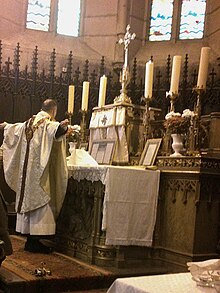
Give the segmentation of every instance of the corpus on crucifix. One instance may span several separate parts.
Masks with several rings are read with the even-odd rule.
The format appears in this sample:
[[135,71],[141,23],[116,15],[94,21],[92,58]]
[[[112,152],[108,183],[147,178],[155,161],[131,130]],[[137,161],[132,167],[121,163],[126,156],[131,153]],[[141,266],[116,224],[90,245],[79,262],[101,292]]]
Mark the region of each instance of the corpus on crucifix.
[[119,96],[115,98],[114,103],[122,102],[131,103],[131,99],[127,96],[127,92],[126,88],[129,82],[129,77],[128,58],[128,48],[131,41],[135,39],[136,35],[135,33],[131,34],[130,31],[130,25],[128,24],[126,28],[126,32],[125,34],[123,39],[122,37],[119,41],[119,44],[124,44],[124,64],[122,70],[122,71],[120,74],[120,82],[122,87],[120,91],[120,95]]

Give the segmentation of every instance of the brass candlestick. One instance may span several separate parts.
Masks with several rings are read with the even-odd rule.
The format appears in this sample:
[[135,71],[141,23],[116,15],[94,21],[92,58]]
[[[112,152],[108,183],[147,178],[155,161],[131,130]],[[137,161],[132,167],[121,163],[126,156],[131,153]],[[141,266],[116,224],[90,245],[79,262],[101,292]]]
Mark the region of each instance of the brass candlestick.
[[[70,137],[68,134],[66,137],[66,156],[69,156],[70,155],[69,151],[69,147]],[[70,127],[72,124],[72,119],[73,113],[71,112],[67,112],[65,113],[67,118],[68,118],[69,122]]]
[[196,92],[197,96],[197,99],[195,107],[195,112],[198,116],[199,120],[201,117],[201,100],[203,95],[205,91],[205,90],[206,89],[202,88],[195,87],[194,89],[193,87],[193,92]]
[[188,153],[191,155],[199,155],[200,151],[200,146],[199,137],[200,133],[199,133],[201,114],[201,102],[202,96],[205,90],[202,88],[195,87],[192,92],[196,92],[197,96],[197,97],[194,109],[194,115],[195,116],[191,117],[190,125],[189,142],[189,148]]
[[72,119],[73,113],[71,112],[66,112],[66,116],[67,116],[69,121],[69,125],[72,125]]
[[143,100],[145,100],[145,110],[143,118],[144,132],[144,139],[145,143],[151,136],[151,132],[150,119],[150,111],[149,107],[150,99],[149,97],[143,97]]
[[178,94],[176,93],[174,93],[170,91],[166,93],[166,97],[170,99],[170,108],[169,112],[175,112],[175,108],[174,105],[176,98],[177,100]]
[[80,124],[81,130],[81,134],[80,141],[83,142],[87,142],[86,135],[86,121],[87,111],[84,110],[80,110],[80,112],[82,116]]

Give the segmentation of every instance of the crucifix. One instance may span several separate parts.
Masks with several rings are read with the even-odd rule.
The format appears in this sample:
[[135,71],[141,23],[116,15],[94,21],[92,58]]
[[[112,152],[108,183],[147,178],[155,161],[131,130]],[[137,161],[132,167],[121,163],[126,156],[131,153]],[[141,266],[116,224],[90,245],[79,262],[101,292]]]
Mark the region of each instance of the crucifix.
[[114,101],[114,103],[122,102],[131,103],[131,99],[127,96],[127,92],[126,88],[129,82],[129,77],[128,58],[128,48],[131,41],[135,39],[136,35],[135,33],[131,34],[130,31],[130,25],[128,24],[126,28],[126,32],[124,36],[124,38],[122,38],[119,40],[119,44],[124,44],[124,64],[122,69],[122,73],[120,73],[120,82],[122,87],[120,91],[120,96],[116,97]]

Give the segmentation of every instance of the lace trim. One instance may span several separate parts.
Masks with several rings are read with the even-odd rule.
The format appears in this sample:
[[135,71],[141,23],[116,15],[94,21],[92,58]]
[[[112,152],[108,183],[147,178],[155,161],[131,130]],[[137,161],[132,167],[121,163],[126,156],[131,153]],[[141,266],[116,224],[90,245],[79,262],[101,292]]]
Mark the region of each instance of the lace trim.
[[79,181],[85,179],[92,182],[101,180],[100,181],[104,184],[105,184],[106,172],[107,174],[108,167],[104,166],[94,166],[90,167],[76,166],[69,166],[68,169],[69,177],[71,177],[75,180]]

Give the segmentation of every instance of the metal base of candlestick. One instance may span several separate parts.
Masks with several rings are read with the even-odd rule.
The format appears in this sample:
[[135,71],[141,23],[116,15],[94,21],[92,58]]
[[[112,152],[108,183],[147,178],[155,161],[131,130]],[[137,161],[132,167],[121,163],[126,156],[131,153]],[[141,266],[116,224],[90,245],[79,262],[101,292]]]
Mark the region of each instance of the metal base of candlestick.
[[197,97],[194,109],[194,115],[195,116],[191,117],[189,133],[189,144],[188,155],[197,156],[201,155],[200,154],[200,130],[201,110],[201,102],[202,96],[205,90],[202,88],[195,87],[192,92],[196,92],[197,96]]
[[83,110],[80,110],[80,112],[82,116],[82,117],[80,124],[81,132],[80,142],[83,143],[87,142],[86,135],[86,121],[87,111]]
[[143,118],[144,132],[144,140],[146,143],[147,139],[151,138],[151,134],[150,117],[150,110],[149,105],[150,99],[149,97],[145,97],[141,99],[144,100],[145,100],[145,110]]
[[194,88],[193,89],[193,93],[194,91],[197,95],[197,99],[194,111],[195,111],[195,113],[198,117],[200,120],[201,114],[201,103],[202,95],[204,94],[205,90],[206,89],[196,87]]
[[69,125],[72,125],[72,119],[73,113],[69,112],[66,112],[66,117],[67,117],[69,121]]
[[169,91],[169,92],[166,93],[166,97],[170,99],[170,108],[169,112],[175,112],[174,104],[176,99],[177,99],[178,95],[179,94],[174,93]]
[[114,99],[114,104],[117,103],[123,103],[123,102],[125,103],[132,104],[131,98],[126,95],[128,94],[124,93],[122,93]]

